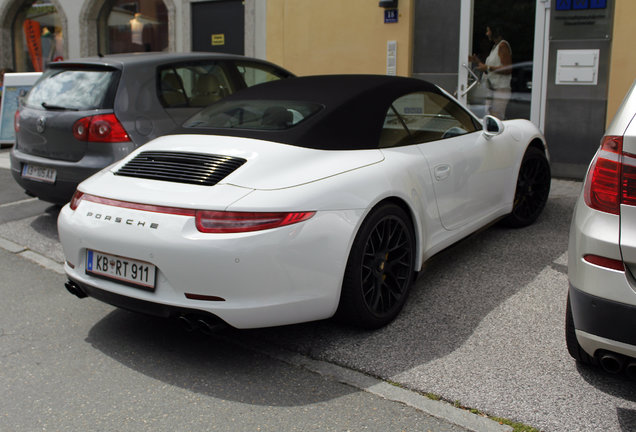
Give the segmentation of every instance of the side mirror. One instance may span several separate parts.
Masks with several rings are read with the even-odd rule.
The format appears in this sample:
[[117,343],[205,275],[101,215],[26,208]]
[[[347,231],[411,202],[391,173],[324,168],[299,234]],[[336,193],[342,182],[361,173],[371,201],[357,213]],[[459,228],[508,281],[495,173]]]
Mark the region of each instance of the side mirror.
[[483,132],[486,137],[489,138],[496,136],[502,133],[504,129],[504,125],[502,121],[495,117],[490,115],[486,115],[483,120]]

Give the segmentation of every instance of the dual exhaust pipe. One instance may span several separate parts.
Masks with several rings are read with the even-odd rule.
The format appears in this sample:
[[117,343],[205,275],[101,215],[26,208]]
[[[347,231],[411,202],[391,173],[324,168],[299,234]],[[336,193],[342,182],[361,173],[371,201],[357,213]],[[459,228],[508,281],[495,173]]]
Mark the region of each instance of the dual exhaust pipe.
[[631,358],[610,352],[603,352],[599,357],[599,362],[602,369],[611,374],[617,374],[624,370],[627,376],[632,380],[636,380],[636,359]]
[[[192,314],[182,314],[177,317],[178,322],[186,331],[191,332],[198,330],[207,335],[212,335],[221,329],[228,326],[219,319],[215,320],[213,318],[202,315]],[[79,298],[86,298],[88,295],[77,283],[71,280],[67,280],[64,285],[69,292]]]
[[189,314],[191,315],[180,315],[177,319],[180,324],[186,331],[191,332],[198,330],[207,335],[212,335],[219,331],[227,326],[222,322],[213,320],[204,316]]

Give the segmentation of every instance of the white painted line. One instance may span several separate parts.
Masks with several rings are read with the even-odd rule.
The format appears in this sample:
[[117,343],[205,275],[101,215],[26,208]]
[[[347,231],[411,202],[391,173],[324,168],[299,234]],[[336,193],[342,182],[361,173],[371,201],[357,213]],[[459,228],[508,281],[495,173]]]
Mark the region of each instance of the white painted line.
[[0,204],[0,208],[8,207],[12,206],[26,203],[34,201],[35,201],[39,198],[29,198],[22,200],[8,203],[2,204]]

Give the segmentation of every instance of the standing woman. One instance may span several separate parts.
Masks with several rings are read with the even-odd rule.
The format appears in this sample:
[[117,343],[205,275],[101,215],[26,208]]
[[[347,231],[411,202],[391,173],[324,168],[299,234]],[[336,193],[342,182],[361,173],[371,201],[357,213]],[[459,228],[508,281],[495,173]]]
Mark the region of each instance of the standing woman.
[[490,53],[484,63],[474,54],[470,56],[470,61],[477,63],[477,68],[486,74],[488,85],[490,91],[486,108],[487,113],[501,119],[505,119],[506,108],[511,95],[511,74],[512,56],[510,44],[503,37],[502,29],[500,25],[489,25],[486,30],[486,35],[493,45]]

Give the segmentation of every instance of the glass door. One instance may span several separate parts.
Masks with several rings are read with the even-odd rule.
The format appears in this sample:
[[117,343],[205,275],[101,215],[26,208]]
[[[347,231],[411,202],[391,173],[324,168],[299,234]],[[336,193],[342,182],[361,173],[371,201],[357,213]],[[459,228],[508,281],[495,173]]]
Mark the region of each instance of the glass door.
[[549,16],[549,0],[539,0],[461,0],[460,39],[460,51],[458,81],[458,96],[461,101],[480,117],[491,114],[502,119],[523,118],[531,120],[541,128],[543,124],[543,102],[545,98],[545,82],[544,53],[547,53],[547,25]]

